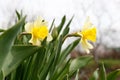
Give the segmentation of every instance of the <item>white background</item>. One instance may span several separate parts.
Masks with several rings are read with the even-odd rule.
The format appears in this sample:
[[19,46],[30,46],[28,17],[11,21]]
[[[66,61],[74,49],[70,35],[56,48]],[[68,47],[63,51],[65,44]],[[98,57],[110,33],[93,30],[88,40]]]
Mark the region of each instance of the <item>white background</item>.
[[50,24],[54,18],[56,19],[55,23],[58,24],[63,15],[66,15],[68,21],[73,15],[75,16],[71,25],[71,31],[69,32],[72,32],[80,30],[85,21],[86,17],[89,16],[94,25],[96,25],[98,33],[97,34],[97,43],[100,43],[108,47],[120,47],[120,0],[0,0],[0,28],[4,28],[5,29],[9,27],[8,25],[13,25],[15,20],[15,10],[19,10],[18,11],[22,10],[24,14],[27,14],[27,21],[29,21],[38,16],[41,16],[45,18],[49,23]]

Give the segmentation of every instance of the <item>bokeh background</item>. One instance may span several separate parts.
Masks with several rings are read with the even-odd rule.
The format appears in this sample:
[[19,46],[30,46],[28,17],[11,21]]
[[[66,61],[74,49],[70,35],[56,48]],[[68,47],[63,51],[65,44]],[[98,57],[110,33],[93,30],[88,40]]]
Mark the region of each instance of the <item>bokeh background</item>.
[[[96,56],[104,57],[108,56],[109,57],[119,57],[120,53],[120,49],[119,51],[120,45],[120,5],[120,0],[0,0],[0,28],[1,28],[7,29],[8,28],[15,23],[16,16],[15,14],[15,10],[20,11],[22,10],[23,14],[27,14],[27,21],[31,21],[37,17],[37,16],[41,16],[45,18],[49,23],[49,26],[54,18],[55,18],[55,24],[58,25],[62,17],[62,16],[66,15],[68,21],[74,14],[74,18],[72,23],[70,27],[70,32],[72,32],[77,31],[81,29],[88,15],[89,17],[92,22],[97,28],[97,42],[94,44],[95,48],[93,51],[93,54],[94,52]],[[84,53],[79,45],[75,50],[81,53]],[[66,45],[71,41],[73,40],[71,39],[67,39],[65,45]]]

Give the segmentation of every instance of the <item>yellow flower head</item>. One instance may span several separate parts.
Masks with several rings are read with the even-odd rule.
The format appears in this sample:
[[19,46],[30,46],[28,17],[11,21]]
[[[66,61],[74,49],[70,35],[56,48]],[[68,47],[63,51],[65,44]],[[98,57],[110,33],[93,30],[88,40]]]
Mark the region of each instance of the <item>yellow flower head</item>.
[[96,40],[96,27],[93,26],[89,19],[89,18],[88,16],[87,20],[84,25],[81,31],[77,33],[77,34],[81,36],[81,44],[83,48],[84,48],[87,53],[90,53],[89,49],[93,49],[93,46],[87,41],[90,41],[95,42]]
[[28,22],[25,26],[25,30],[26,32],[31,34],[32,36],[30,40],[28,41],[34,45],[40,45],[41,44],[41,40],[42,42],[47,36],[47,41],[51,41],[52,39],[51,35],[49,33],[47,25],[47,21],[46,23],[42,18],[38,18],[36,21],[29,23]]

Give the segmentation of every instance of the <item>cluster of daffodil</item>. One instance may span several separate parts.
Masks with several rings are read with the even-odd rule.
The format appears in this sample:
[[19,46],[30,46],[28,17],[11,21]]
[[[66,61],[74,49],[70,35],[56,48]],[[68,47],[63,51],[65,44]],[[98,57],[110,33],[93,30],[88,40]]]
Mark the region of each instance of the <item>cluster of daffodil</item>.
[[[28,41],[34,45],[40,45],[42,41],[46,38],[47,38],[47,41],[51,41],[52,39],[52,37],[50,33],[49,32],[47,23],[44,19],[40,18],[39,18],[33,22],[29,23],[28,22],[25,26],[25,30],[26,32],[31,34],[32,36],[30,40]],[[80,42],[82,46],[87,53],[90,53],[90,49],[93,49],[93,46],[87,41],[90,41],[95,42],[96,40],[96,27],[90,22],[89,17],[88,17],[82,29],[80,29],[82,30],[71,34],[67,34],[71,36],[68,37],[73,36],[77,36],[81,37],[81,38]]]
[[[18,19],[18,22],[10,28],[6,30],[0,29],[1,34],[0,37],[0,80],[70,80],[74,78],[75,76],[75,80],[79,80],[79,71],[84,67],[92,60],[93,60],[93,56],[91,55],[78,56],[74,58],[70,57],[68,57],[75,47],[80,43],[85,51],[90,54],[90,49],[93,49],[93,45],[89,42],[95,42],[96,40],[96,27],[90,22],[89,17],[87,19],[82,29],[78,31],[73,33],[69,33],[70,27],[69,27],[72,21],[73,17],[69,20],[67,24],[65,26],[66,20],[66,16],[63,16],[59,25],[58,26],[54,26],[54,20],[53,21],[49,31],[48,26],[48,24],[44,19],[40,17],[35,20],[36,21],[31,22],[27,22],[25,21],[26,17],[24,17],[16,11]],[[99,80],[97,79],[104,80],[116,80],[116,75],[117,77],[120,72],[120,70],[113,71],[113,72],[107,75],[106,74],[105,69],[103,63],[99,68],[99,72],[98,69],[93,73],[93,76],[87,77],[91,80]],[[64,43],[64,41],[69,37],[78,37],[77,39],[70,43],[63,49],[62,47]]]

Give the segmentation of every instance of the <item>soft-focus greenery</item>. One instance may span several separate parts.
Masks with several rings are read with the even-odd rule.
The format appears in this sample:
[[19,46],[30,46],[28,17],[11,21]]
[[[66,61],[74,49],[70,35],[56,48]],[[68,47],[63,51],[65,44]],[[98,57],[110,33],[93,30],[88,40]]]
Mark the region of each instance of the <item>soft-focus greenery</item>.
[[100,61],[99,66],[100,67],[96,69],[93,74],[90,78],[90,80],[117,80],[117,79],[120,75],[120,69],[117,69],[111,72],[107,73],[106,74],[106,70],[103,62],[101,63]]
[[[60,24],[59,25],[55,27],[54,24],[54,19],[49,32],[52,34],[53,40],[49,42],[46,41],[46,37],[41,44],[41,46],[34,46],[28,43],[29,38],[30,40],[31,35],[29,34],[22,34],[23,31],[24,33],[25,18],[27,17],[24,17],[16,11],[18,18],[18,22],[13,26],[10,29],[6,30],[0,29],[1,34],[0,37],[0,80],[71,80],[74,76],[75,78],[75,80],[79,80],[79,71],[84,67],[92,60],[93,60],[93,56],[79,56],[76,58],[72,59],[68,56],[73,49],[78,45],[80,41],[80,37],[67,46],[66,48],[62,50],[62,45],[63,47],[64,41],[68,38],[65,36],[69,35],[69,27],[72,21],[73,17],[70,19],[68,23],[67,24],[66,21],[66,16],[63,17]],[[119,69],[110,73],[111,74],[106,75],[106,72],[103,64],[100,64],[100,66],[99,71],[97,68],[96,70],[90,78],[90,80],[98,80],[99,77],[100,79],[101,80],[115,80],[118,75],[120,75],[120,71]]]

